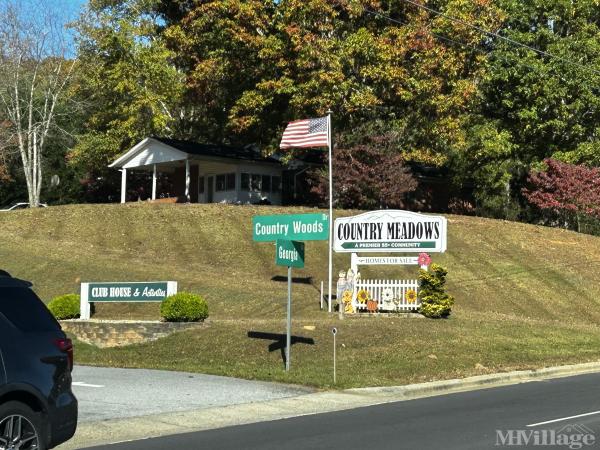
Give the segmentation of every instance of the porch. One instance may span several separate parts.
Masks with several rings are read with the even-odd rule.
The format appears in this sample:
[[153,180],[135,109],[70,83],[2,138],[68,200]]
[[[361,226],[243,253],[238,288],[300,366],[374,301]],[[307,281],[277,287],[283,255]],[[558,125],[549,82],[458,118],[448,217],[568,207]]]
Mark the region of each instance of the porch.
[[[109,166],[121,170],[121,204],[128,200],[127,193],[128,173],[133,170],[151,173],[150,200],[167,197],[180,202],[203,203],[267,203],[279,205],[282,203],[282,180],[283,166],[276,159],[263,157],[255,149],[195,144],[190,142],[152,138],[146,138]],[[159,175],[166,175],[170,180],[172,188],[167,192],[160,192]]]

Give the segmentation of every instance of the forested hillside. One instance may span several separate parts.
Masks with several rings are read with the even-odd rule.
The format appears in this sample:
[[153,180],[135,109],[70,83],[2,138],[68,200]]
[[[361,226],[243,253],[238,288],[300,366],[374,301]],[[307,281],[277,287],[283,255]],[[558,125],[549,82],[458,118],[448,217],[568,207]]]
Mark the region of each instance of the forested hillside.
[[[152,135],[207,142],[241,144],[257,143],[266,154],[275,151],[286,123],[294,119],[320,116],[332,109],[335,136],[334,169],[338,207],[398,206],[405,194],[386,186],[369,190],[382,166],[402,176],[404,166],[417,175],[425,169],[443,177],[445,189],[450,192],[446,211],[539,222],[575,228],[577,223],[598,215],[598,194],[592,201],[564,197],[558,204],[532,203],[522,192],[532,171],[545,170],[547,157],[575,165],[599,166],[598,124],[600,117],[600,10],[597,1],[521,0],[335,0],[217,0],[198,2],[179,0],[90,0],[78,21],[71,25],[76,31],[73,73],[57,107],[60,112],[45,144],[43,199],[55,203],[115,200],[119,174],[107,168],[108,162],[143,138]],[[25,184],[14,138],[15,122],[0,106],[0,153],[0,204],[23,196]],[[313,175],[314,191],[323,198],[322,179],[318,170]],[[51,174],[61,175],[61,185],[51,186]],[[359,185],[360,195],[343,194]]]

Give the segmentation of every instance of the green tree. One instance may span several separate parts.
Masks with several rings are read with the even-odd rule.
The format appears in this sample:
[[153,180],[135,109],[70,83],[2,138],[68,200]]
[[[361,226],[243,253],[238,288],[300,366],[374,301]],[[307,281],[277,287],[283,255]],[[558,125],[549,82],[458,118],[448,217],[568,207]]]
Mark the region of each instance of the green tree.
[[[325,114],[329,108],[333,109],[336,131],[350,130],[363,122],[384,119],[398,136],[399,151],[408,159],[443,165],[447,160],[449,146],[464,140],[462,125],[465,115],[477,99],[477,85],[474,79],[479,74],[484,58],[459,45],[448,45],[450,39],[472,43],[482,40],[469,29],[455,30],[418,8],[401,1],[381,2],[366,0],[339,1],[261,0],[214,0],[200,3],[178,2],[176,8],[170,3],[162,8],[166,23],[165,35],[169,46],[179,57],[178,64],[187,75],[188,94],[203,111],[204,125],[196,134],[207,139],[259,143],[271,150],[276,147],[285,123],[289,120]],[[449,11],[483,26],[492,26],[498,22],[499,14],[487,1],[479,2],[488,5],[484,14],[479,5],[459,0],[441,2]]]
[[70,156],[71,162],[85,174],[87,179],[105,181],[111,177],[106,166],[121,153],[142,139],[154,134],[168,137],[185,135],[184,123],[188,114],[182,106],[182,100],[184,76],[173,62],[175,54],[166,48],[161,32],[160,20],[155,10],[157,2],[152,0],[92,0],[76,26],[79,32],[78,55],[82,69],[78,79],[76,92],[86,111],[85,123]]
[[[480,160],[467,150],[464,156],[465,164],[461,166],[462,172],[468,172],[470,167],[475,176],[480,193],[494,190],[500,178],[511,189],[506,193],[495,192],[492,201],[503,205],[502,196],[517,199],[529,169],[539,164],[544,158],[553,157],[572,163],[600,163],[598,137],[600,113],[600,36],[599,32],[600,12],[596,1],[566,2],[559,0],[542,0],[530,1],[502,0],[497,3],[506,13],[504,22],[499,30],[500,35],[512,41],[495,38],[490,41],[489,66],[481,87],[483,97],[478,124],[470,130],[471,135],[480,140],[480,149],[485,150],[489,168],[483,178],[477,179]],[[478,138],[479,132],[493,126],[495,136]],[[514,41],[529,46],[525,48]]]

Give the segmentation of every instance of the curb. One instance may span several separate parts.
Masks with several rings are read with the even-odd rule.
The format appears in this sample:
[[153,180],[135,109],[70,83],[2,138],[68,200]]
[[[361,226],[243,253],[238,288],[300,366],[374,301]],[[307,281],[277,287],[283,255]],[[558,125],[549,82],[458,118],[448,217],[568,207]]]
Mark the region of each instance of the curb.
[[375,397],[400,395],[422,397],[433,395],[440,395],[453,392],[480,389],[543,379],[550,379],[596,372],[600,372],[600,362],[587,363],[528,370],[499,373],[456,379],[437,381],[402,386],[355,388],[346,390],[342,392],[370,395]]
[[500,373],[401,386],[356,388],[339,391],[325,391],[263,402],[250,403],[182,412],[175,412],[125,419],[80,423],[73,439],[57,447],[58,450],[71,450],[112,443],[241,425],[344,410],[446,394],[496,387],[532,381],[565,377],[600,372],[600,362],[587,363],[529,370]]

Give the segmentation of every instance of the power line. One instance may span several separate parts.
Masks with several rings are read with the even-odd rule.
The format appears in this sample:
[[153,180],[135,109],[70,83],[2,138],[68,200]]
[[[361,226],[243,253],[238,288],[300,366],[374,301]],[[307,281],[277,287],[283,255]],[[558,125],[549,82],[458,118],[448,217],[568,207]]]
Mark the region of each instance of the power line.
[[[571,64],[578,66],[595,74],[600,76],[600,72],[594,69],[579,63],[539,49],[501,35],[495,32],[486,30],[470,22],[454,17],[432,8],[418,3],[412,0],[401,0],[405,2],[451,21],[458,23],[476,30],[486,36],[502,40],[516,46],[527,49],[545,57],[552,58]],[[365,9],[370,12],[373,13],[373,11]]]
[[[429,30],[429,33],[433,36],[441,40],[467,48],[477,53],[487,56],[491,54],[490,52],[481,48],[456,40],[447,37],[433,32]],[[375,16],[380,17],[396,24],[410,26],[408,22],[392,18],[379,12],[364,8],[365,12]],[[541,68],[526,64],[519,60],[518,64],[533,71],[539,71]],[[512,63],[513,62],[506,57],[498,54],[491,55],[508,63]]]
[[[469,48],[475,52],[486,53],[482,49],[447,37],[428,31],[431,35],[441,40]],[[398,19],[395,19],[381,13],[365,8],[365,12],[385,19],[391,22],[396,23],[402,25],[410,26],[409,22],[402,21]]]

